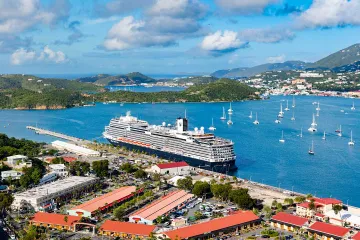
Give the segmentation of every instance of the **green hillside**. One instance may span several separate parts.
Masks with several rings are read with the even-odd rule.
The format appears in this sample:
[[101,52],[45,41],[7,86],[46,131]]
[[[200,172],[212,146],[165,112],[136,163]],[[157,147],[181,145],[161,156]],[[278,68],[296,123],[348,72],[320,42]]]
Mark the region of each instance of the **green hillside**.
[[360,44],[355,44],[351,46],[334,53],[310,65],[311,68],[318,68],[316,67],[325,68],[331,68],[340,67],[346,65],[351,64],[357,61],[360,61]]
[[0,90],[13,89],[24,89],[36,92],[43,91],[51,91],[59,89],[67,89],[75,91],[100,91],[104,89],[94,85],[90,83],[84,83],[77,81],[62,79],[41,78],[36,76],[29,75],[11,74],[3,75],[0,76]]
[[97,85],[105,86],[112,85],[125,85],[136,84],[147,83],[151,83],[155,82],[155,79],[149,77],[138,72],[133,72],[125,75],[116,75],[114,76],[106,74],[100,74],[95,76],[82,78],[77,79],[78,81],[83,82],[89,82],[93,83]]
[[212,83],[195,85],[183,91],[177,92],[133,92],[123,91],[100,93],[95,95],[97,101],[106,101],[129,102],[208,102],[231,101],[237,101],[247,99],[258,99],[254,94],[256,90],[238,81],[226,79],[221,79]]

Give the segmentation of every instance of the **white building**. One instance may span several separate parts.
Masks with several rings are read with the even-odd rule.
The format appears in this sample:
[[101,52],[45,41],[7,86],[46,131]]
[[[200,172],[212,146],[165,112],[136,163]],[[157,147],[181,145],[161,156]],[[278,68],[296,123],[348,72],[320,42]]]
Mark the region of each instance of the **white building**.
[[66,171],[66,166],[63,164],[51,164],[47,167],[49,167],[50,171],[55,173],[60,177],[67,177],[68,175],[68,171]]
[[16,179],[20,179],[20,177],[24,174],[22,173],[17,171],[11,170],[7,171],[2,171],[1,174],[1,179],[4,180],[9,179],[7,178]]
[[164,175],[164,174],[185,176],[190,174],[191,168],[186,162],[173,162],[169,163],[166,163],[154,165],[151,169],[153,173],[158,173]]
[[52,146],[57,149],[60,150],[66,150],[70,152],[74,153],[78,155],[89,156],[100,156],[100,152],[90,149],[73,144],[57,140],[53,142],[52,141]]
[[307,72],[302,72],[304,73],[300,73],[300,77],[303,78],[320,78],[324,77],[324,75],[319,73]]
[[31,161],[27,159],[29,158],[28,157],[23,155],[15,155],[7,157],[7,165],[12,166],[10,167],[16,168],[31,167],[32,165]]
[[47,184],[30,189],[24,192],[14,194],[14,200],[12,204],[12,209],[18,209],[25,205],[30,205],[36,211],[47,211],[53,209],[55,206],[55,199],[63,197],[67,194],[70,194],[74,192],[80,192],[86,188],[97,183],[98,179],[94,177],[88,177],[72,176],[67,178],[60,180]]

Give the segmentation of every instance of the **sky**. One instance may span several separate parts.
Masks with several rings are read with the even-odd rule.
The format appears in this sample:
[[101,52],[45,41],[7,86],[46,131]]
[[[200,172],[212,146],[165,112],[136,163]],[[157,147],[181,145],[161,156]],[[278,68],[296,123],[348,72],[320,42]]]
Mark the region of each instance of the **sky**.
[[249,67],[265,63],[283,62],[290,60],[299,60],[307,62],[314,62],[334,52],[360,42],[360,0],[10,0],[0,0],[0,73],[49,74],[95,74],[99,73],[120,74],[137,71],[146,74],[208,74],[217,70],[241,67]]

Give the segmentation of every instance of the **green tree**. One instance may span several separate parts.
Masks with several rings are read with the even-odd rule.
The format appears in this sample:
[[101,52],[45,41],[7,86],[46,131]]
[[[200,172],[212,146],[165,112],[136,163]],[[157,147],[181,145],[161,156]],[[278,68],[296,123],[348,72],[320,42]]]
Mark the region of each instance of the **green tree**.
[[147,178],[147,174],[144,170],[140,169],[136,171],[134,175],[135,177],[136,178],[141,179],[145,179]]
[[82,161],[74,161],[76,162],[71,162],[69,167],[69,171],[71,175],[82,176],[90,172],[90,163]]
[[269,218],[272,216],[272,211],[271,207],[266,205],[267,206],[264,206],[262,210],[265,214],[266,217]]
[[64,217],[64,220],[67,224],[68,220],[68,216],[66,214]]
[[313,195],[311,194],[307,194],[306,197],[308,199],[313,198]]
[[12,195],[8,193],[0,193],[0,208],[1,212],[3,212],[8,209],[9,209],[14,199]]
[[192,192],[192,193],[198,197],[202,197],[207,195],[207,194],[211,193],[210,189],[210,185],[207,182],[197,181],[194,185]]
[[127,173],[132,173],[136,171],[138,169],[131,164],[129,163],[125,163],[121,165],[120,168],[122,170],[126,172]]
[[188,191],[192,191],[193,187],[192,178],[189,176],[185,177],[187,178],[182,179],[178,179],[176,184],[179,189],[187,190]]
[[109,168],[109,164],[108,160],[98,160],[100,161],[96,161],[92,162],[92,168],[94,171],[97,177],[98,177],[102,178],[107,176],[108,174]]
[[271,206],[275,208],[276,207],[278,203],[277,200],[273,200]]
[[251,198],[251,197],[248,192],[248,189],[243,188],[239,188],[241,189],[231,190],[229,196],[230,201],[231,201],[237,204],[239,208],[246,209],[251,209],[255,206],[256,202],[256,200]]
[[315,200],[313,199],[311,199],[309,205],[308,206],[310,210],[316,210]]
[[194,216],[196,220],[199,220],[203,218],[203,214],[199,211],[195,211]]
[[333,205],[332,208],[335,214],[337,214],[344,208],[340,205]]
[[277,211],[278,212],[279,212],[283,211],[283,207],[281,203],[277,203],[276,207]]
[[296,203],[301,203],[305,201],[307,199],[305,197],[301,196],[296,196],[294,200]]
[[119,222],[125,215],[125,208],[122,204],[122,206],[120,206],[114,209],[113,214],[117,220],[118,218]]

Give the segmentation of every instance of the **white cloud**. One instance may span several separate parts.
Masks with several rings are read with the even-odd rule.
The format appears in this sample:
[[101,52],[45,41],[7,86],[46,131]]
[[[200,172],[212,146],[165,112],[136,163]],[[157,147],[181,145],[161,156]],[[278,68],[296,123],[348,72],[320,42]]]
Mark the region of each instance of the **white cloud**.
[[46,45],[38,58],[38,60],[44,61],[48,61],[58,63],[63,63],[67,61],[67,59],[65,55],[62,51],[54,51],[47,46]]
[[10,34],[19,33],[32,27],[38,24],[52,25],[57,23],[57,21],[68,16],[69,9],[69,5],[68,0],[55,0],[49,7],[44,7],[39,0],[0,0],[0,34]]
[[238,37],[238,33],[237,32],[229,31],[225,30],[224,32],[218,31],[205,37],[202,42],[200,47],[204,50],[209,51],[232,51],[242,47],[246,44],[246,42],[242,42]]
[[35,59],[36,55],[35,51],[26,50],[22,48],[21,48],[17,50],[11,55],[11,64],[16,65],[20,65],[29,62],[33,61]]
[[296,20],[296,26],[302,28],[330,27],[342,26],[347,25],[360,25],[360,0],[314,0],[310,8],[303,12]]
[[282,55],[275,56],[271,56],[267,58],[267,62],[270,63],[281,63],[285,62],[286,57],[283,53]]
[[10,60],[11,64],[16,65],[20,65],[37,61],[45,62],[60,63],[64,63],[68,61],[68,59],[65,54],[61,51],[55,51],[51,49],[47,46],[45,46],[43,50],[39,53],[34,52],[36,51],[31,50],[27,50],[23,48],[18,49],[11,55]]
[[286,40],[290,40],[294,38],[295,34],[291,31],[288,29],[283,29],[277,28],[275,29],[246,29],[242,31],[239,33],[240,37],[243,41],[253,42],[266,43],[275,43],[280,42]]
[[132,16],[125,17],[113,26],[109,31],[103,45],[106,50],[123,50],[137,47],[168,46],[176,44],[181,39],[202,35],[206,32],[199,22],[205,16],[207,8],[203,4],[196,0],[157,0],[146,12],[143,18],[137,20]]
[[229,12],[241,14],[248,14],[259,13],[263,12],[264,8],[272,4],[279,2],[279,0],[215,0],[216,4],[226,11]]

